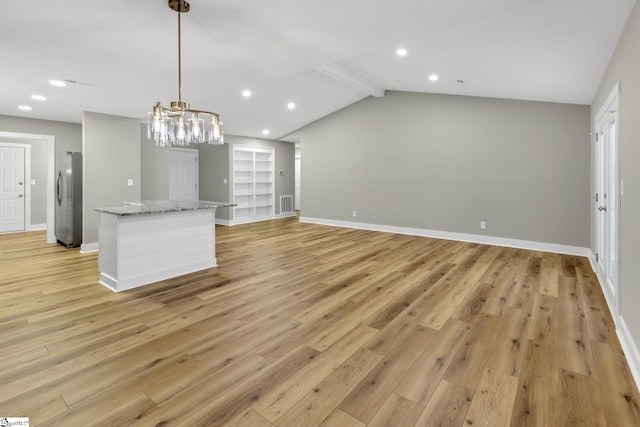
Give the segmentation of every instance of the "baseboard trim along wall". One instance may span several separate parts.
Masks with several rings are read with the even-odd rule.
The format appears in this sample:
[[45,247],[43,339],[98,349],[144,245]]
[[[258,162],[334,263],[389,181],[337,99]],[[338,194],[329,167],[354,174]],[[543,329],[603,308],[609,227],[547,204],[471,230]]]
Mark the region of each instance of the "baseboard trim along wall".
[[602,279],[596,268],[595,257],[590,248],[530,241],[460,233],[392,226],[315,218],[300,216],[300,222],[341,227],[394,233],[476,243],[563,254],[587,257],[597,278],[611,314],[616,326],[616,332],[619,338],[622,348],[631,370],[636,386],[640,389],[640,352],[630,333],[622,316],[613,312],[611,303],[606,297],[607,293],[603,287]]
[[231,226],[258,222],[284,218],[296,216],[295,212],[286,212],[288,213],[283,213],[272,216],[274,217],[244,219],[236,220],[222,220],[216,219],[216,224],[226,225]]
[[99,250],[99,244],[97,241],[96,243],[92,243],[84,244],[86,243],[81,244],[80,251],[80,253],[84,254],[87,253],[98,252]]
[[37,231],[46,230],[47,228],[47,224],[45,223],[43,224],[32,224],[28,227],[28,231]]
[[575,246],[529,241],[480,235],[413,228],[354,222],[305,217],[301,216],[299,220],[302,222],[350,228],[410,235],[483,244],[556,253],[589,257],[590,249]]
[[595,260],[595,254],[590,250],[589,260],[591,264],[592,269],[596,275],[607,304],[610,313],[615,323],[617,335],[633,376],[636,385],[640,390],[640,352],[637,344],[632,337],[629,331],[625,320],[622,315],[616,312],[614,302],[610,301],[610,297],[604,286],[605,282],[604,274],[597,267]]
[[631,371],[637,387],[640,388],[640,352],[638,351],[638,347],[631,336],[624,319],[622,316],[618,316],[617,327],[616,331]]

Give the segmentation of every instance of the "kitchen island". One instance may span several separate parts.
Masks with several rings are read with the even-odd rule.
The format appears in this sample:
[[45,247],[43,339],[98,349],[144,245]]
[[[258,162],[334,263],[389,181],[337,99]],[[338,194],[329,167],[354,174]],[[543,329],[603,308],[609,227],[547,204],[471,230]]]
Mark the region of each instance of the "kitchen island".
[[99,212],[99,259],[100,283],[115,292],[123,291],[189,273],[217,266],[215,247],[215,217],[216,209],[233,205],[226,203],[203,201],[185,201],[157,200],[157,201],[126,202],[121,206],[95,209]]

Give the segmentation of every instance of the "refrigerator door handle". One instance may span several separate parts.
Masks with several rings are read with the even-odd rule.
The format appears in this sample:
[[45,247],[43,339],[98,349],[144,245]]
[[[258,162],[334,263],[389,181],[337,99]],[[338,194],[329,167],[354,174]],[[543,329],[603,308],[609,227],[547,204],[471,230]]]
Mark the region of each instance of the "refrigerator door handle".
[[57,197],[58,205],[61,205],[62,201],[61,192],[61,185],[62,173],[63,172],[59,171],[56,182],[56,193]]

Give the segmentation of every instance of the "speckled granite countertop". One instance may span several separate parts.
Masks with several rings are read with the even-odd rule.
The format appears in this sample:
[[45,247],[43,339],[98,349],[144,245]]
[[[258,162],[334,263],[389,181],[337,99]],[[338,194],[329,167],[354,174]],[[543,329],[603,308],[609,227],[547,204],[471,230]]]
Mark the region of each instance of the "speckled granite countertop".
[[95,210],[102,213],[106,213],[121,216],[130,216],[188,211],[197,210],[222,208],[236,205],[230,203],[206,201],[188,201],[166,200],[146,200],[137,202],[124,202],[122,206],[114,207],[96,208]]

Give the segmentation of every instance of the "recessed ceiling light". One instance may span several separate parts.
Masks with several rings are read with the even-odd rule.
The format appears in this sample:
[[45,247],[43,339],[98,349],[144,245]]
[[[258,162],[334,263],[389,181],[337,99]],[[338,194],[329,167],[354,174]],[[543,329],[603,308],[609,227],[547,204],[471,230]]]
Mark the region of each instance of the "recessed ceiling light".
[[400,56],[406,56],[408,52],[407,51],[407,50],[403,48],[400,48],[396,50],[397,55]]
[[32,107],[24,105],[21,105],[17,107],[21,110],[28,111],[32,110]]
[[263,136],[264,135],[267,135],[271,132],[267,129],[266,129],[262,131]]
[[66,85],[67,84],[63,81],[59,80],[50,80],[49,83],[54,86],[61,87],[65,87]]
[[242,93],[243,97],[250,97],[252,93],[250,90],[246,89],[245,91],[244,89]]
[[287,108],[291,110],[291,109],[295,109],[296,105],[294,104],[296,103],[290,102],[287,104]]
[[41,95],[32,95],[31,98],[35,100],[41,101],[45,101],[46,99],[46,97]]
[[428,77],[430,81],[434,82],[438,80],[438,78],[439,78],[437,74],[430,74],[432,75],[428,75],[430,76]]

